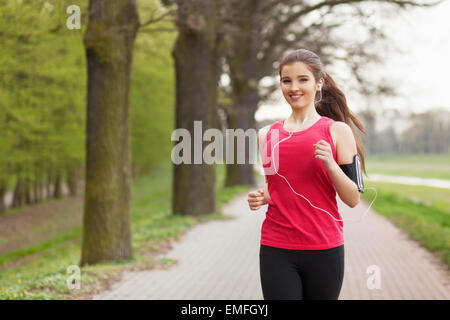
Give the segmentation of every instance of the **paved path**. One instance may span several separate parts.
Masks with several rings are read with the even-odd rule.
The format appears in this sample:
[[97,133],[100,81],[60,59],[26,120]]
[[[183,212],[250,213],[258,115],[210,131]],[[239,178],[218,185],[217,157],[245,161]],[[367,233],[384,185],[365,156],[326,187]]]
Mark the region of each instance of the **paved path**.
[[[98,295],[93,299],[192,299],[255,300],[262,299],[259,276],[259,242],[261,225],[265,216],[266,206],[257,211],[252,211],[247,207],[246,194],[235,199],[223,209],[224,213],[235,218],[227,221],[213,221],[201,224],[186,232],[165,256],[174,259],[179,262],[166,270],[157,270],[125,272],[121,281],[114,284],[110,290]],[[344,221],[345,253],[345,268],[344,281],[339,299],[450,299],[450,274],[440,261],[385,218],[370,210],[361,222]],[[369,206],[363,200],[353,209],[348,207],[337,197],[339,209],[344,219],[357,219]],[[367,282],[375,274],[366,272],[370,265],[379,270],[380,288],[369,289]]]
[[425,186],[440,188],[450,189],[450,180],[444,179],[436,179],[416,177],[402,176],[383,175],[379,174],[370,174],[370,179],[367,179],[367,181],[375,181],[390,182],[400,184],[412,185]]

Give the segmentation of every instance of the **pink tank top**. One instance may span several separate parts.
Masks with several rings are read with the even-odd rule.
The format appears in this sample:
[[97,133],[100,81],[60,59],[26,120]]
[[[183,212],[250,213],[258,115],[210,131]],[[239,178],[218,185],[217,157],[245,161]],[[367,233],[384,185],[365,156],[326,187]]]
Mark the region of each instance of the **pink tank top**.
[[[284,120],[277,121],[271,126],[263,143],[263,150],[268,157],[263,164],[268,184],[268,190],[271,198],[261,230],[261,244],[278,248],[302,250],[318,250],[327,249],[339,246],[344,243],[343,222],[334,220],[328,213],[313,207],[302,197],[292,191],[285,179],[275,174],[270,174],[274,161],[279,174],[287,179],[294,190],[305,197],[315,206],[327,211],[337,219],[342,219],[337,207],[336,192],[333,181],[324,167],[321,160],[314,157],[314,144],[322,139],[330,144],[335,161],[337,162],[336,150],[330,131],[330,126],[334,119],[323,116],[311,126],[301,131],[293,132],[291,137],[275,146],[278,141],[288,137],[290,133],[283,128]],[[275,145],[274,157],[270,156]]]

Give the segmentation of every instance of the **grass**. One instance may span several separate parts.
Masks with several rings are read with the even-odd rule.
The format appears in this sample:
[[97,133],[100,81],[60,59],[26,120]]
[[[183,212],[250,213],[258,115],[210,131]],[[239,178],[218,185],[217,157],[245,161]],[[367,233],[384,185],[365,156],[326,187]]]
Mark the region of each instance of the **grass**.
[[[373,205],[374,210],[391,220],[394,224],[408,233],[410,237],[416,240],[424,247],[430,250],[446,264],[450,269],[450,190],[423,186],[414,186],[366,180],[364,185],[374,187],[377,191],[378,195]],[[361,195],[369,204],[372,201],[375,193],[371,190]]]
[[414,154],[410,155],[406,154],[398,154],[394,155],[369,155],[366,159],[366,168],[368,168],[368,174],[380,174],[400,176],[410,176],[423,178],[444,179],[450,179],[450,154]]
[[[450,190],[425,186],[416,186],[367,180],[367,186],[372,186],[377,189],[378,195],[373,205],[374,210],[391,220],[394,224],[408,233],[411,238],[415,239],[424,247],[436,254],[449,268],[450,266]],[[410,155],[399,154],[395,155],[368,155],[366,164],[368,169],[369,177],[371,173],[399,176],[407,176],[438,179],[450,179],[450,154],[414,154]],[[373,200],[374,193],[370,191],[361,196],[369,203]]]
[[[10,218],[13,224],[0,225],[0,266],[4,260],[3,252],[15,250],[28,246],[27,250],[31,250],[33,246],[29,244],[36,244],[41,247],[41,240],[50,238],[54,236],[63,236],[65,230],[80,224],[82,216],[82,197],[55,200],[55,199],[44,201],[38,204],[7,209],[8,214],[0,216],[0,224]],[[12,225],[14,233],[9,230]]]
[[[6,253],[0,256],[0,299],[83,299],[101,290],[111,282],[118,278],[122,271],[132,269],[145,269],[157,267],[165,267],[177,262],[164,257],[156,261],[155,253],[163,251],[166,245],[172,241],[178,239],[181,234],[195,225],[210,220],[227,218],[218,211],[201,217],[179,216],[170,215],[171,183],[171,163],[162,165],[149,175],[137,179],[133,182],[132,221],[133,258],[125,261],[115,261],[86,266],[81,269],[81,290],[68,290],[67,280],[69,275],[67,268],[72,265],[79,265],[81,253],[81,240],[82,230],[80,226],[64,231],[51,238],[26,248]],[[250,186],[238,186],[230,188],[222,188],[225,175],[225,165],[217,165],[217,209],[221,207],[236,196],[248,190]]]

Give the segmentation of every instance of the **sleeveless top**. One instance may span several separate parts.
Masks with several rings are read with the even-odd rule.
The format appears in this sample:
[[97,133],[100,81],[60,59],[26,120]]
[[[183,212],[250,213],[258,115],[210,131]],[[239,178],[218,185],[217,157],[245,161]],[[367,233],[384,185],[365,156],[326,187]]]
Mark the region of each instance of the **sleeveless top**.
[[[327,249],[339,246],[344,243],[343,222],[334,220],[329,214],[310,205],[308,201],[293,192],[286,181],[274,172],[274,163],[279,174],[285,177],[294,190],[308,199],[313,205],[329,212],[336,219],[342,219],[337,207],[336,192],[333,181],[324,167],[321,159],[315,158],[313,145],[320,140],[324,140],[330,144],[334,159],[337,163],[337,155],[330,131],[330,126],[334,119],[323,116],[311,126],[301,131],[289,132],[283,128],[284,119],[272,124],[263,142],[263,166],[268,184],[268,191],[271,198],[261,229],[261,244],[279,248],[301,250],[318,250]],[[284,138],[288,139],[275,145]],[[275,154],[271,157],[272,149]]]

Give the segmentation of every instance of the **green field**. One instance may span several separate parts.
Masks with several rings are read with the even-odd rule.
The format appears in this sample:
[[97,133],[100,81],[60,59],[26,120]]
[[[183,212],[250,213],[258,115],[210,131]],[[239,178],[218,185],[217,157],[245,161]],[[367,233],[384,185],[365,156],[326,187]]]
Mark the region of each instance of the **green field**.
[[401,176],[409,176],[425,178],[442,179],[446,179],[450,180],[450,154],[415,154],[413,155],[370,155],[366,157],[366,170],[369,176],[371,173]]

